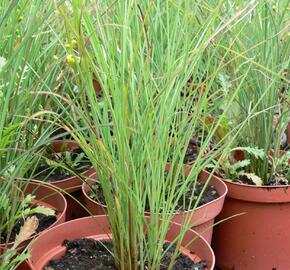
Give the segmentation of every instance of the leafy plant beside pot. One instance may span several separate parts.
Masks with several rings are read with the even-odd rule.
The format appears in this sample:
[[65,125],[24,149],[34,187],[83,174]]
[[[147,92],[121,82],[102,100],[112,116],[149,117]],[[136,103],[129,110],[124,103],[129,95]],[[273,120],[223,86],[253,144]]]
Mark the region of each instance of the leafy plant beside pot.
[[[202,171],[199,176],[199,180],[197,182],[193,181],[189,186],[184,196],[180,198],[179,202],[177,204],[177,210],[172,218],[172,222],[175,222],[181,224],[188,214],[191,220],[190,225],[191,228],[202,235],[208,243],[211,243],[212,231],[214,223],[214,219],[221,211],[227,191],[226,185],[218,178],[209,174],[205,171]],[[82,188],[85,198],[85,203],[91,214],[98,215],[102,215],[108,213],[102,188],[95,175],[91,175],[83,184]],[[203,193],[201,198],[198,203],[196,209],[193,209],[193,215],[189,207],[189,205],[194,205],[196,200],[198,199],[201,192]],[[203,192],[202,191],[206,182],[210,177],[211,179],[206,186]],[[181,183],[185,178],[179,177],[178,181]],[[187,168],[186,173],[188,176],[190,168]],[[146,214],[150,215],[147,209],[145,209]],[[169,169],[171,165],[167,164],[167,169]],[[166,182],[166,176],[164,180]]]
[[7,178],[1,178],[1,189],[3,192],[1,196],[1,241],[0,248],[21,247],[25,247],[34,236],[39,233],[48,228],[64,222],[66,209],[66,202],[63,196],[58,191],[47,185],[43,185],[39,182],[18,183],[15,181],[9,183]]
[[[243,27],[234,31],[236,38],[233,43],[228,39],[224,38],[224,47],[232,47],[233,67],[239,67],[226,71],[232,79],[232,88],[241,87],[238,97],[232,105],[231,118],[232,122],[238,124],[250,115],[252,115],[237,137],[237,146],[244,148],[251,151],[244,151],[244,160],[230,164],[226,170],[232,170],[224,181],[229,190],[220,219],[242,212],[246,214],[221,224],[215,231],[213,241],[214,249],[217,255],[217,266],[223,269],[234,268],[238,270],[249,269],[288,269],[290,264],[288,243],[290,239],[285,232],[289,226],[290,195],[288,191],[289,187],[286,172],[281,171],[281,164],[287,165],[287,161],[280,157],[280,142],[289,120],[290,113],[287,92],[282,90],[290,81],[282,74],[289,64],[288,50],[289,46],[284,28],[287,20],[283,10],[287,3],[283,2],[277,11],[273,11],[272,6],[267,1],[257,3],[255,7],[255,14],[244,21]],[[257,149],[262,151],[262,155],[253,154]],[[230,181],[238,178],[239,182]],[[251,40],[245,37],[251,35]],[[231,174],[232,179],[228,179]]]
[[38,179],[42,181],[50,183],[64,193],[66,199],[68,204],[68,208],[66,218],[69,220],[80,217],[87,216],[88,214],[85,208],[81,190],[81,186],[83,182],[83,178],[93,173],[94,169],[92,168],[91,163],[85,155],[85,154],[76,142],[72,140],[56,140],[51,143],[49,147],[45,147],[45,151],[41,155],[37,162],[35,162],[34,168],[30,170],[29,175],[30,178]]

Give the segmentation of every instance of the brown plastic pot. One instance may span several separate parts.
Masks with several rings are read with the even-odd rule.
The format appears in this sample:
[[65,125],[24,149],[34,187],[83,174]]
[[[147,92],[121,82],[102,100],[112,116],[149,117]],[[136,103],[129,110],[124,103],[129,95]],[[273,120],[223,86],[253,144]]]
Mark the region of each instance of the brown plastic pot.
[[290,226],[290,186],[258,186],[246,185],[224,180],[229,190],[225,202],[224,207],[218,218],[220,220],[241,213],[246,213],[219,224],[214,230],[213,245],[217,259],[217,266],[223,270],[248,270],[252,269],[259,270],[290,270],[290,234],[288,233]]
[[[24,192],[24,196],[31,194],[35,196],[32,203],[37,205],[41,205],[55,210],[57,219],[48,229],[65,222],[67,206],[67,203],[63,195],[59,191],[49,184],[34,180],[31,180],[27,183],[23,183]],[[38,234],[31,237],[27,240],[20,244],[19,248],[22,249],[28,245],[32,239],[43,233],[43,232]],[[14,242],[4,244],[0,244],[0,249],[4,250],[13,247]]]
[[[192,224],[191,228],[196,231],[200,234],[210,243],[212,238],[213,226],[215,217],[221,212],[227,192],[227,187],[217,176],[212,176],[210,182],[209,180],[209,185],[215,186],[214,187],[220,196],[218,198],[208,203],[196,208],[194,211],[188,211],[176,213],[171,221],[180,224],[184,223],[184,220],[189,216],[191,216],[190,224]],[[92,180],[87,180],[85,184],[84,182],[82,188],[84,194],[85,200],[85,204],[88,209],[92,214],[97,215],[102,215],[106,213],[106,206],[101,204],[90,198],[88,194],[89,186],[92,182]],[[207,171],[201,171],[199,178],[201,182],[206,182],[210,175]],[[186,175],[188,175],[191,168],[191,166],[187,166]],[[166,168],[167,170],[171,167],[169,163]],[[90,177],[91,179],[94,175]]]
[[[31,257],[29,260],[30,267],[34,270],[43,270],[43,267],[48,264],[49,261],[53,259],[57,259],[64,255],[65,251],[65,247],[62,246],[64,240],[70,240],[87,237],[87,238],[102,239],[108,239],[111,233],[107,217],[108,216],[102,215],[101,216],[87,217],[67,222],[49,230],[45,233],[41,235],[36,239],[31,248]],[[206,261],[208,266],[208,270],[212,270],[215,263],[215,259],[213,251],[206,241],[201,236],[188,245],[186,249],[182,248],[182,252],[187,255],[196,262],[201,259]],[[180,231],[180,225],[172,223],[167,234],[166,240],[170,241],[174,240]],[[197,236],[197,233],[190,229],[186,234],[182,242],[183,246],[187,245],[191,240]]]
[[[212,176],[209,181],[208,185],[213,186],[220,196],[216,199],[208,203],[198,207],[192,211],[188,211],[177,213],[173,217],[172,221],[180,224],[184,223],[184,219],[189,215],[191,219],[190,224],[192,224],[191,228],[203,236],[210,245],[212,238],[214,221],[216,217],[221,211],[223,207],[224,201],[228,190],[226,185],[216,176]],[[199,180],[202,182],[206,182],[209,177],[210,177],[210,173],[206,172],[207,171],[202,171],[199,176]]]

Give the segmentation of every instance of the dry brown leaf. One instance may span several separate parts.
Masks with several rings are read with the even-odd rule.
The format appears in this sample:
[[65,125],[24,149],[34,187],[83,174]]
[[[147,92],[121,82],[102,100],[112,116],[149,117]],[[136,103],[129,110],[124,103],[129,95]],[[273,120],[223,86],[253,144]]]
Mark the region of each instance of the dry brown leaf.
[[35,216],[31,216],[26,219],[23,225],[20,230],[18,235],[16,236],[13,248],[15,248],[21,243],[31,237],[36,231],[38,227],[39,223],[39,221],[37,217]]
[[248,177],[250,179],[258,186],[262,186],[263,184],[263,183],[262,179],[258,176],[252,173],[244,173],[241,175],[244,175]]

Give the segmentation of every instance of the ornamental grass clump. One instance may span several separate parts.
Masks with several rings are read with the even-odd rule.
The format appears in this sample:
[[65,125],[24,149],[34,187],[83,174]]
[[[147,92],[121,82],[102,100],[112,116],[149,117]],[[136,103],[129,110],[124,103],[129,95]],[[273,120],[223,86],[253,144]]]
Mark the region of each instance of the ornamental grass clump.
[[[216,77],[225,65],[217,60],[215,47],[230,26],[249,14],[253,8],[253,3],[248,4],[226,22],[220,22],[219,14],[223,1],[219,1],[216,5],[210,6],[210,16],[206,16],[191,1],[114,1],[98,2],[89,7],[87,1],[75,1],[57,7],[58,14],[63,18],[68,40],[76,40],[76,47],[69,55],[73,54],[78,61],[70,62],[78,91],[74,99],[66,102],[71,106],[70,114],[63,115],[62,121],[63,127],[81,146],[95,168],[103,191],[112,233],[113,253],[117,270],[136,270],[145,266],[149,269],[159,269],[164,251],[162,247],[178,202],[184,195],[188,186],[198,182],[198,176],[202,169],[216,157],[223,156],[223,151],[231,146],[220,143],[206,156],[202,155],[219,127],[238,92],[239,86],[232,94],[224,105],[223,112],[208,125],[206,119],[209,112],[216,111],[210,89],[214,86]],[[200,153],[193,164],[189,175],[185,177],[183,162],[186,150],[192,135],[198,129],[204,135]],[[179,236],[168,246],[177,245],[168,269],[172,269],[183,237],[189,226],[190,216],[184,219]],[[186,208],[194,211],[202,196],[203,190],[193,204],[193,198]],[[215,67],[215,72],[211,74],[204,73],[202,80],[199,71],[205,67]],[[94,80],[99,81],[102,91],[102,99],[94,88]],[[185,87],[193,87],[190,95],[183,95]],[[164,174],[169,158],[171,165],[166,178]],[[57,106],[64,106],[65,100],[61,97]],[[145,215],[145,209],[151,214],[148,220]],[[205,88],[201,81],[207,81]]]
[[[238,146],[254,149],[259,149],[263,151],[264,155],[257,155],[245,151],[245,158],[250,162],[242,169],[247,173],[252,174],[256,180],[251,182],[266,185],[284,184],[275,178],[279,173],[278,168],[275,164],[281,154],[280,150],[281,140],[285,131],[290,118],[289,89],[289,22],[287,14],[287,10],[289,6],[289,0],[280,1],[274,8],[270,1],[260,1],[256,6],[251,15],[246,18],[236,27],[231,32],[219,46],[228,52],[227,60],[231,63],[226,71],[226,73],[231,80],[231,89],[233,89],[241,84],[241,89],[232,107],[232,116],[233,123],[239,123],[243,121],[251,114],[251,118],[240,132],[237,142]],[[226,11],[231,10],[233,7],[225,6]]]
[[[40,95],[40,91],[48,91],[55,88],[60,82],[57,78],[59,70],[58,64],[54,62],[53,55],[57,52],[54,46],[56,40],[50,28],[50,19],[53,12],[53,2],[45,4],[41,1],[15,0],[2,0],[0,4],[0,30],[1,34],[0,45],[0,245],[0,268],[4,270],[16,269],[19,264],[29,256],[26,252],[16,257],[19,245],[35,233],[38,222],[35,216],[27,218],[14,240],[14,244],[8,245],[15,223],[24,217],[40,213],[46,215],[55,214],[52,210],[40,206],[32,207],[33,195],[25,195],[23,191],[25,190],[29,181],[23,177],[33,163],[39,147],[45,145],[54,127],[45,124],[44,114],[45,108],[52,101],[49,96]],[[38,121],[33,121],[34,116],[37,111]],[[6,249],[4,254],[2,248]]]

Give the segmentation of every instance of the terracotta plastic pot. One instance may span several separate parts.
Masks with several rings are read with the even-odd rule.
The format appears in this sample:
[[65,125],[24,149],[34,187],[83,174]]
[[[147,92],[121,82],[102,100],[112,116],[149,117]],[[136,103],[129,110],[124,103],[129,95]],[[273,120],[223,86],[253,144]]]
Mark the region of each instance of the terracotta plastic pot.
[[[220,196],[214,200],[195,209],[195,211],[189,211],[176,213],[171,221],[180,224],[184,223],[184,219],[191,214],[191,219],[190,224],[192,224],[192,229],[196,231],[200,234],[210,243],[212,238],[213,226],[215,217],[221,212],[227,192],[227,187],[217,176],[212,176],[211,180],[209,181],[209,185],[215,186],[214,187]],[[85,202],[86,206],[91,213],[95,215],[101,215],[106,213],[106,206],[99,203],[90,198],[88,194],[89,188],[89,184],[93,183],[88,179],[87,183],[83,183],[82,189],[85,197]],[[200,181],[205,182],[211,176],[207,171],[202,171],[199,177]],[[188,176],[191,166],[187,166],[186,173]],[[170,164],[168,164],[166,169],[170,169]],[[90,177],[91,179],[94,175]]]
[[[31,250],[31,257],[29,260],[30,267],[34,270],[42,270],[45,265],[47,265],[50,260],[59,258],[65,254],[65,247],[61,246],[64,240],[72,240],[85,237],[97,239],[108,239],[110,236],[110,229],[107,217],[103,214],[103,216],[87,217],[75,220],[60,225],[48,231],[37,238],[33,244]],[[196,262],[201,259],[206,261],[208,266],[208,270],[212,270],[215,263],[215,257],[208,243],[207,243],[201,236],[187,246],[187,250],[183,249],[182,252],[190,257]],[[169,229],[166,239],[170,241],[174,240],[180,231],[180,225],[172,223]],[[197,236],[197,233],[192,230],[189,230],[184,237],[182,244],[184,246]]]
[[17,270],[32,270],[32,269],[28,262],[26,261],[25,260],[22,264],[17,267]]
[[[70,220],[83,217],[89,215],[82,205],[84,205],[84,198],[82,193],[81,188],[83,181],[80,177],[76,176],[72,176],[61,180],[55,181],[49,183],[56,187],[61,191],[64,191],[64,194],[67,201],[68,207],[67,209],[66,220]],[[57,153],[65,151],[72,150],[79,148],[79,146],[76,141],[70,140],[56,140],[51,145],[52,149]],[[87,176],[93,174],[95,170],[92,167],[82,173],[82,175]],[[70,195],[65,194],[69,193]]]
[[[30,182],[22,184],[25,189],[24,195],[32,194],[36,196],[32,203],[37,205],[41,205],[55,210],[57,219],[49,228],[51,228],[64,222],[66,217],[67,203],[63,195],[56,189],[52,185],[47,184],[40,181],[32,180]],[[18,247],[22,249],[28,245],[31,240],[41,234],[43,232],[31,237],[26,241],[22,243],[22,244]],[[14,243],[0,244],[0,249],[6,249],[12,247]]]
[[[224,201],[228,190],[226,185],[216,176],[212,176],[208,184],[208,185],[213,186],[220,196],[216,199],[208,203],[198,207],[193,211],[187,211],[180,213],[175,214],[172,221],[180,224],[184,223],[183,221],[188,215],[191,216],[191,222],[193,231],[194,230],[203,236],[209,244],[211,243],[213,230],[214,221],[216,217],[221,211],[223,207]],[[199,178],[201,182],[206,182],[210,175],[207,171],[201,171]]]
[[241,213],[245,214],[231,219],[222,223],[214,228],[213,245],[217,259],[217,266],[223,270],[271,270],[275,269],[280,270],[290,270],[290,234],[288,233],[290,226],[290,186],[258,186],[244,185],[224,180],[229,190],[225,202],[223,210],[219,216],[219,220]]

